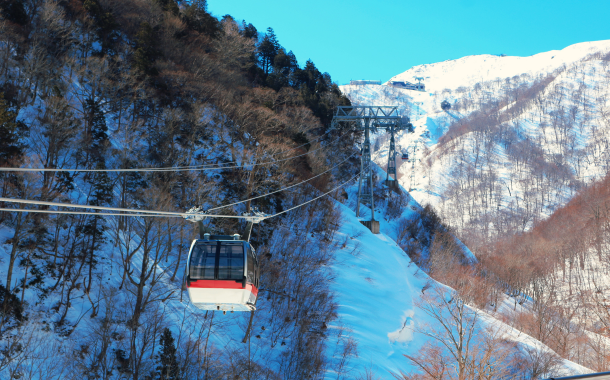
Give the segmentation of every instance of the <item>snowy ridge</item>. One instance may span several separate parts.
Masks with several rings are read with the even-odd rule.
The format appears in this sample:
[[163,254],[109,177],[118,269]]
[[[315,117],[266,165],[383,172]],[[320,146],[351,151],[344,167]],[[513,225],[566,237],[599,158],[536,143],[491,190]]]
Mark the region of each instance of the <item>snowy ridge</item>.
[[603,40],[594,42],[585,42],[572,45],[560,50],[555,50],[526,57],[489,55],[489,54],[469,56],[454,60],[416,66],[391,78],[390,81],[413,81],[413,77],[423,77],[428,92],[442,91],[444,89],[456,89],[461,86],[472,86],[476,83],[501,78],[508,78],[526,73],[533,75],[540,73],[548,73],[564,66],[583,59],[594,53],[605,53],[610,51],[610,40]]

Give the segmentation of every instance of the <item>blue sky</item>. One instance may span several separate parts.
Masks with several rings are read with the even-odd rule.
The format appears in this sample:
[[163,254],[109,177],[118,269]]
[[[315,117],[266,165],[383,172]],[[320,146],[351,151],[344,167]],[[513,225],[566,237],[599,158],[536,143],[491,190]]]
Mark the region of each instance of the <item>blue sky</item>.
[[344,85],[351,79],[375,79],[384,81],[416,65],[436,62],[477,54],[501,54],[527,56],[546,51],[561,49],[574,43],[610,39],[610,0],[555,1],[525,0],[498,1],[480,0],[377,0],[313,0],[301,1],[279,0],[208,0],[208,10],[218,18],[228,13],[238,20],[245,19],[263,33],[269,27],[273,28],[281,45],[294,52],[301,66],[310,58],[322,72],[329,72],[334,81]]

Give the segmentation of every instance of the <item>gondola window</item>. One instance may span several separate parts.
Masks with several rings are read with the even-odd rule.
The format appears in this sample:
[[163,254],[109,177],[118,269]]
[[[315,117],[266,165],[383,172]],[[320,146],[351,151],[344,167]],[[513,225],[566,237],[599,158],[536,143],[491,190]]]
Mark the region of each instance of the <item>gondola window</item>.
[[190,271],[190,278],[193,280],[213,280],[214,276],[216,259],[216,244],[200,244],[195,247],[196,252],[191,256]]
[[220,246],[218,280],[243,280],[244,260],[244,255],[243,246],[241,243],[235,244],[229,244],[225,243]]

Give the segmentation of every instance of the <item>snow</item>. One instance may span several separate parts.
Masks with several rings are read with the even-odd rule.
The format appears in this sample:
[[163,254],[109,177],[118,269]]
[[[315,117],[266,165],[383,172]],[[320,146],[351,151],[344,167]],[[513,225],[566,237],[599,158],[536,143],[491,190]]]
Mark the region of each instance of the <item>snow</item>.
[[488,54],[469,56],[454,60],[416,66],[391,78],[390,81],[413,81],[413,77],[424,77],[427,92],[441,91],[445,89],[456,89],[461,86],[472,86],[479,82],[493,80],[497,78],[508,78],[526,73],[534,74],[551,72],[561,67],[582,59],[593,53],[610,51],[610,40],[604,40],[593,42],[585,42],[572,45],[561,50],[557,50],[536,54],[528,57],[508,56],[502,57]]
[[[375,235],[362,225],[350,207],[340,204],[343,220],[343,224],[336,238],[344,243],[336,253],[334,269],[336,278],[333,288],[339,301],[339,322],[349,328],[358,343],[358,356],[352,359],[353,372],[362,372],[368,369],[384,379],[393,379],[392,373],[415,371],[404,355],[415,355],[429,338],[420,333],[413,332],[416,326],[421,327],[435,324],[417,305],[421,300],[424,287],[442,287],[453,293],[451,289],[435,281],[417,267],[395,241],[392,223],[380,217],[381,234]],[[515,342],[521,347],[531,347],[541,350],[551,350],[537,340],[499,321],[487,310],[480,310],[482,321],[481,330],[489,326],[501,330],[506,338]],[[589,369],[563,359],[561,374],[553,375],[564,375],[590,373]],[[415,210],[422,208],[409,196],[409,204],[403,212],[402,217],[415,217]],[[505,297],[499,310],[512,308],[512,299]],[[348,189],[350,199],[354,194],[356,187]],[[370,209],[361,206],[365,215],[370,215]],[[338,324],[334,328],[343,328]]]
[[366,368],[370,363],[374,363],[374,371],[379,375],[393,371],[406,370],[408,366],[403,354],[414,339],[412,331],[414,310],[414,299],[425,284],[427,277],[386,234],[374,235],[360,223],[351,210],[342,205],[341,210],[345,222],[340,232],[349,244],[337,252],[335,269],[336,277],[334,289],[339,300],[339,313],[341,322],[349,326],[358,342],[358,369]]
[[[446,99],[452,104],[458,100],[460,93],[450,91],[462,87],[462,96],[469,97],[476,83],[491,81],[501,82],[518,75],[521,82],[532,83],[533,78],[550,74],[556,75],[551,86],[561,86],[569,90],[585,87],[584,103],[592,104],[585,124],[572,129],[576,148],[594,153],[594,159],[589,158],[585,169],[567,159],[577,177],[586,182],[607,172],[607,164],[604,160],[603,138],[592,132],[591,126],[603,124],[600,117],[606,105],[602,102],[608,95],[604,85],[608,67],[590,54],[607,54],[610,50],[610,40],[574,44],[562,50],[543,53],[528,57],[504,57],[485,55],[465,57],[461,59],[414,67],[390,79],[412,81],[415,76],[424,76],[427,92],[423,92],[394,88],[389,86],[341,86],[341,90],[348,96],[354,105],[397,106],[402,114],[410,117],[415,129],[414,133],[399,133],[396,137],[396,153],[409,153],[410,162],[398,162],[399,182],[418,203],[432,203],[437,208],[452,209],[452,203],[447,203],[444,193],[452,181],[452,172],[461,166],[471,164],[479,147],[471,134],[463,135],[456,143],[463,157],[437,144],[451,123],[468,116],[469,112],[451,110],[447,112],[440,110],[440,102]],[[394,254],[394,246],[381,246],[392,234],[391,225],[381,220],[381,236],[370,235],[364,242],[354,239],[363,248],[359,253],[367,263],[347,268],[360,275],[338,276],[337,282],[343,284],[338,292],[342,301],[341,314],[347,321],[361,320],[353,329],[358,339],[361,356],[357,360],[356,368],[374,368],[380,373],[411,370],[402,354],[416,353],[423,343],[412,331],[413,326],[428,323],[415,305],[427,278],[421,271],[412,271],[408,257]],[[509,192],[505,190],[500,200],[500,206],[507,207],[516,201],[518,206],[527,190],[514,183],[516,169],[503,146],[499,145],[492,148],[492,156],[486,157],[485,170],[495,171],[501,186],[511,186]],[[521,346],[550,350],[533,338],[500,322],[501,313],[520,307],[514,304],[515,299],[506,297],[495,313],[486,309],[485,323],[503,327],[507,336]],[[510,122],[517,126],[522,139],[535,139],[541,132],[541,117],[532,110],[528,110]],[[366,299],[375,299],[374,312],[368,309],[369,305],[358,305],[356,296],[345,297],[349,290],[377,286],[375,282],[367,282],[367,278],[384,286],[391,284],[398,288],[395,296],[386,292],[383,288],[366,289]],[[373,161],[383,168],[388,163],[388,138],[382,134],[373,136]],[[551,196],[552,202],[544,208],[542,216],[550,215],[556,206],[565,203],[573,194],[571,189],[556,188]],[[575,363],[563,361],[564,374],[589,373],[587,369]],[[548,142],[544,147],[546,153],[550,156],[562,153],[556,143]],[[470,260],[477,260],[469,249],[463,246]],[[367,268],[376,267],[375,276],[370,276]],[[366,251],[373,246],[384,255]],[[530,228],[535,219],[530,219],[523,228]],[[567,110],[573,104],[567,103],[560,106]],[[402,292],[407,288],[413,292],[409,295]],[[349,225],[356,230],[357,220]],[[354,217],[344,212],[346,220]],[[443,217],[457,217],[455,213]]]

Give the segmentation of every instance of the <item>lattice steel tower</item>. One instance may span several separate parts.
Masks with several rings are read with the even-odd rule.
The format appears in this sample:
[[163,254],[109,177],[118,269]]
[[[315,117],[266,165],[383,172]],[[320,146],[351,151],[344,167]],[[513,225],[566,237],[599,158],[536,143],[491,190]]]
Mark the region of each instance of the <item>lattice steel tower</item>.
[[[412,131],[412,126],[407,118],[399,116],[397,106],[339,106],[331,124],[335,126],[340,122],[354,122],[356,128],[364,131],[364,141],[362,146],[361,165],[356,213],[357,217],[360,217],[360,204],[369,205],[371,212],[371,220],[362,222],[374,233],[379,233],[379,222],[374,220],[374,192],[373,173],[371,155],[370,132],[376,132],[380,129],[388,131],[391,135],[390,142],[390,149],[388,157],[388,172],[386,180],[386,185],[391,188],[398,188],[396,171],[395,142],[394,135],[397,131],[408,130]],[[390,175],[394,176],[393,180]]]

